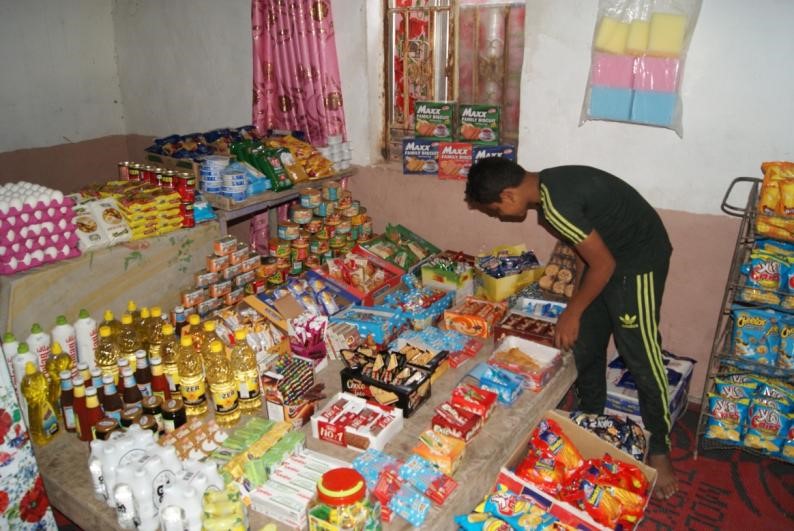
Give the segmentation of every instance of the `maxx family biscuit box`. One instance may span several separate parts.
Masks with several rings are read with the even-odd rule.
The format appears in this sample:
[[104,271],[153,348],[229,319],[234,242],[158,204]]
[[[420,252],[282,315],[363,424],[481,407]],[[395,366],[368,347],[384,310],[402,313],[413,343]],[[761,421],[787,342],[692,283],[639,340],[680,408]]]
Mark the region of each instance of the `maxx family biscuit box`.
[[457,180],[465,180],[472,163],[472,159],[473,147],[471,143],[463,142],[439,142],[438,165],[438,175],[440,179]]
[[435,175],[438,171],[438,148],[439,142],[434,140],[423,139],[403,138],[403,174],[420,174]]
[[417,138],[422,138],[449,141],[453,140],[454,126],[453,122],[455,113],[455,102],[418,101],[415,106],[415,134]]
[[500,138],[500,110],[499,106],[487,104],[462,104],[459,106],[458,121],[458,139],[464,141],[485,145],[498,145]]

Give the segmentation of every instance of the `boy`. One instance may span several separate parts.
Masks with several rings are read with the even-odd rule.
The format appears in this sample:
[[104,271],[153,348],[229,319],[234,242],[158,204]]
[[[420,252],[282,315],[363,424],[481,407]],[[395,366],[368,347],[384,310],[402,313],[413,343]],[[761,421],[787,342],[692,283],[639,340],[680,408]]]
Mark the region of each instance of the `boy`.
[[530,173],[514,162],[500,158],[488,158],[474,164],[469,171],[466,188],[466,201],[470,206],[503,221],[524,221],[529,208],[538,208],[542,221],[548,224],[554,233],[571,244],[584,264],[584,275],[558,321],[554,340],[557,348],[573,349],[578,375],[576,385],[580,410],[590,413],[602,414],[606,399],[606,351],[610,336],[614,336],[616,346],[636,382],[644,426],[651,432],[648,463],[659,472],[654,496],[665,499],[673,495],[678,489],[670,457],[669,433],[671,428],[666,374],[661,355],[661,339],[658,329],[658,317],[672,247],[660,217],[641,195],[628,184],[607,172],[586,166],[563,166]]

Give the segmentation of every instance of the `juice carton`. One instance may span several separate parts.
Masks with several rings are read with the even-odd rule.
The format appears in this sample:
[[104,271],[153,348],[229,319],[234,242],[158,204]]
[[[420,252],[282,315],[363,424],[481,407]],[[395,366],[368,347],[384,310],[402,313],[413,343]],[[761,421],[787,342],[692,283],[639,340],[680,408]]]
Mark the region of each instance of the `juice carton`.
[[457,139],[484,145],[498,145],[500,137],[500,107],[496,105],[486,104],[461,104],[459,107],[458,132]]
[[451,102],[417,101],[415,107],[415,133],[417,138],[423,138],[449,141],[453,140],[455,103]]

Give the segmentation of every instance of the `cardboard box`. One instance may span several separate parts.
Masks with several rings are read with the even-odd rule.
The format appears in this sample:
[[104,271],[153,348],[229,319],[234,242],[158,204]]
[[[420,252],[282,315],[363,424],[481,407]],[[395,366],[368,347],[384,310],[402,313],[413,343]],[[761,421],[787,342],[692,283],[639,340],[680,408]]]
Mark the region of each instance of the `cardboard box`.
[[421,269],[421,273],[422,285],[447,291],[456,291],[455,303],[459,303],[469,296],[473,296],[474,292],[474,257],[461,252],[455,252],[447,250],[437,255],[437,257],[464,264],[459,272],[453,271],[449,271],[435,266],[430,263],[422,264]]
[[499,145],[493,146],[475,145],[473,148],[472,164],[476,163],[481,160],[488,158],[504,158],[512,161],[516,161],[516,151],[514,146],[508,145]]
[[384,349],[404,330],[408,327],[408,320],[402,313],[392,308],[377,306],[372,307],[350,306],[330,318],[330,324],[344,323],[353,325],[357,327],[360,337],[366,339],[369,335],[379,348]]
[[430,373],[421,369],[415,369],[425,373],[424,378],[420,381],[408,387],[404,386],[387,384],[363,375],[359,371],[346,367],[341,372],[341,378],[342,390],[352,394],[380,404],[399,408],[403,410],[403,416],[408,419],[431,395]]
[[[561,366],[562,360],[561,354],[559,349],[544,345],[515,336],[508,336],[497,344],[488,363],[517,374],[524,378],[522,383],[523,387],[535,391],[540,391]],[[512,349],[517,349],[526,358],[537,365],[537,369],[529,369],[526,364],[522,364],[520,359],[514,362],[501,356],[500,353],[508,352]]]
[[419,138],[403,138],[403,174],[418,174],[435,175],[438,171],[438,141]]
[[500,106],[489,104],[459,104],[458,123],[458,130],[457,139],[464,141],[484,145],[497,145],[500,140]]
[[464,180],[468,177],[468,172],[472,164],[472,159],[473,149],[472,144],[463,142],[439,142],[439,149],[438,162],[439,166],[438,175],[440,179],[451,180]]
[[192,159],[184,158],[175,158],[164,155],[157,154],[144,151],[143,156],[144,160],[148,163],[160,166],[166,168],[189,173],[196,178],[197,184],[200,180],[200,174],[201,162]]
[[404,347],[408,345],[412,345],[421,349],[431,351],[436,355],[425,365],[414,363],[409,361],[408,363],[426,370],[430,371],[431,375],[431,384],[434,382],[449,369],[448,352],[435,350],[423,344],[403,339],[398,337],[392,349],[396,351],[401,352]]
[[509,312],[499,324],[494,327],[494,342],[498,343],[511,336],[523,338],[543,345],[552,346],[556,325],[555,323],[530,317],[520,312]]
[[328,273],[327,264],[313,270],[322,277],[326,282],[334,284],[341,288],[354,297],[359,299],[363,305],[368,306],[374,305],[376,299],[395,286],[399,283],[403,272],[400,268],[377,256],[371,255],[356,245],[352,252],[367,259],[372,264],[385,272],[385,280],[367,293],[354,286],[349,285],[341,280],[331,278]]
[[454,128],[455,106],[455,102],[429,101],[417,101],[414,108],[415,126],[415,137],[420,138],[450,141],[453,139]]
[[459,467],[462,461],[465,452],[466,444],[463,440],[442,434],[431,429],[424,432],[419,436],[419,441],[412,451],[435,466],[443,473],[451,477]]
[[[531,437],[531,431],[520,442],[497,476],[496,483],[503,485],[513,492],[529,496],[536,500],[545,510],[558,518],[564,523],[580,529],[607,530],[603,525],[597,523],[585,512],[542,491],[531,483],[517,476],[513,471],[527,454],[528,445]],[[656,470],[640,462],[603,440],[572,422],[564,412],[549,410],[544,415],[557,423],[565,434],[576,447],[584,459],[599,458],[606,453],[618,460],[637,466],[649,481],[650,487],[648,495],[649,500],[657,479]]]
[[433,256],[441,251],[440,249],[428,241],[402,225],[387,224],[383,235],[362,243],[356,246],[368,255],[372,254],[392,264],[406,272],[412,272]]
[[487,339],[491,334],[496,323],[500,322],[506,310],[506,304],[486,301],[472,297],[468,297],[463,302],[444,312],[444,322],[446,327],[471,336]]
[[[364,451],[370,448],[381,450],[403,427],[403,413],[402,409],[370,402],[360,397],[348,393],[340,392],[333,396],[324,407],[311,418],[312,435],[321,440],[360,451]],[[344,421],[344,417],[348,414],[359,414],[364,411],[368,411],[378,416],[372,426],[360,427]],[[345,407],[339,409],[334,406],[341,400],[346,401]]]
[[310,401],[302,399],[296,403],[291,405],[286,405],[269,399],[265,401],[267,410],[268,418],[275,421],[290,422],[297,430],[309,422],[316,409],[316,401]]
[[[623,387],[617,385],[623,376],[627,369],[613,367],[609,365],[615,365],[618,354],[613,352],[610,356],[607,366],[607,391],[606,408],[613,412],[626,415],[643,427],[640,411],[638,395],[636,390]],[[668,393],[671,422],[674,423],[685,411],[688,401],[688,394],[695,361],[688,358],[675,356],[667,352],[663,352],[663,359],[666,369],[678,372],[682,376],[676,384],[671,386],[668,377]]]

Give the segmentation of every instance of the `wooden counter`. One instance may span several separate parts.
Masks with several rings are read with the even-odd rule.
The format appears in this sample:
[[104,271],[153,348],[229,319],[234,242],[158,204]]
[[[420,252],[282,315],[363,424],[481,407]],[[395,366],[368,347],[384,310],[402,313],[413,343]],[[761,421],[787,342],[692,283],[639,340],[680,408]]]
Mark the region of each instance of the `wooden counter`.
[[[482,430],[467,447],[461,467],[453,477],[461,484],[442,507],[433,507],[423,528],[430,529],[449,529],[453,527],[452,518],[458,514],[470,512],[492,486],[498,471],[521,439],[535,426],[543,412],[556,407],[575,380],[576,372],[572,358],[566,356],[560,370],[540,393],[524,392],[516,403],[509,407],[498,405]],[[94,498],[88,467],[88,443],[80,442],[74,434],[63,433],[47,446],[35,449],[41,472],[52,505],[86,531],[117,529],[115,510]],[[476,363],[471,359],[456,369],[451,369],[434,383],[430,399],[410,418],[405,421],[404,429],[386,446],[385,451],[399,458],[406,458],[417,442],[419,433],[429,428],[434,407],[448,398],[455,385]],[[308,424],[303,429],[307,435],[306,447],[349,461],[359,453],[314,439]],[[326,393],[330,398],[340,387],[339,371],[342,362],[334,361],[318,375],[318,381],[326,383]],[[250,529],[257,530],[269,521],[262,514],[249,511]],[[411,529],[410,525],[399,517],[386,529]],[[489,353],[485,347],[476,358],[484,359]],[[279,529],[287,528],[279,523]]]

